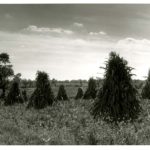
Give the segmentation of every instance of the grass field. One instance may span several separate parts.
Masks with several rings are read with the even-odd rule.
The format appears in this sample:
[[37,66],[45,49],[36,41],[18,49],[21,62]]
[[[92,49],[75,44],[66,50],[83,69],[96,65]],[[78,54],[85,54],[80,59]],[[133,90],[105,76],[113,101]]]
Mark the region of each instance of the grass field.
[[[149,116],[150,108],[150,104],[149,100],[141,100],[141,103],[143,110],[138,120],[134,124],[128,123],[126,124],[122,122],[117,126],[103,122],[101,119],[97,120],[94,120],[90,113],[90,109],[94,100],[74,100],[73,97],[76,93],[78,87],[68,87],[66,89],[70,99],[69,101],[54,103],[52,107],[48,107],[44,109],[39,110],[31,109],[26,109],[27,103],[23,104],[17,104],[13,106],[0,106],[0,143],[1,145],[5,144],[34,145],[94,145],[98,144],[102,145],[119,144],[150,144],[150,114]],[[33,91],[33,89],[28,89],[29,96]],[[56,95],[58,88],[53,88],[55,95]]]
[[[75,97],[77,93],[78,87],[74,86],[67,86],[65,87],[68,97],[70,98],[74,98]],[[59,86],[52,86],[52,89],[55,96],[56,97],[58,92]],[[27,92],[28,97],[32,96],[31,95],[34,90],[34,88],[29,88],[28,87]],[[83,87],[83,89],[82,87],[83,91],[85,91],[87,87]]]

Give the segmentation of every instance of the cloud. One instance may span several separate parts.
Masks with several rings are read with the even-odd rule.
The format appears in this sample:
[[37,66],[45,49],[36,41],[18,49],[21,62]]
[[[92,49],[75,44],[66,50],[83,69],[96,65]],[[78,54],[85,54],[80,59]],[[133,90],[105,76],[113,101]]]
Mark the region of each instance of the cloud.
[[8,13],[7,13],[4,15],[6,19],[11,19],[12,17],[12,15]]
[[105,57],[108,55],[110,47],[114,47],[111,45],[113,44],[106,41],[95,41],[87,40],[79,38],[57,37],[49,35],[48,36],[36,34],[12,33],[0,32],[0,41],[1,49],[8,53],[10,56],[12,64],[13,62],[13,67],[16,73],[21,72],[23,78],[30,78],[35,79],[35,74],[37,70],[44,70],[49,73],[51,78],[62,79],[60,80],[69,79],[87,79],[92,76],[97,76],[97,72],[99,72],[99,66],[105,61]]
[[117,42],[114,48],[116,51],[128,61],[130,66],[136,69],[132,71],[132,72],[136,74],[135,78],[145,79],[144,78],[144,76],[146,76],[150,67],[150,40],[148,39],[136,39],[131,37],[127,37],[127,38],[122,39]]
[[38,27],[34,25],[31,25],[29,26],[23,30],[26,31],[40,33],[50,33],[65,34],[70,35],[74,33],[73,31],[64,29],[62,28],[52,28],[42,27]]
[[150,48],[150,40],[146,39],[137,39],[129,37],[127,37],[127,38],[119,40],[116,45],[117,48],[122,49],[125,51],[130,51],[136,53],[142,53],[149,52]]
[[89,35],[97,36],[98,35],[107,35],[107,33],[103,31],[99,31],[101,32],[89,32]]
[[81,23],[75,22],[73,25],[76,27],[82,27],[85,26]]

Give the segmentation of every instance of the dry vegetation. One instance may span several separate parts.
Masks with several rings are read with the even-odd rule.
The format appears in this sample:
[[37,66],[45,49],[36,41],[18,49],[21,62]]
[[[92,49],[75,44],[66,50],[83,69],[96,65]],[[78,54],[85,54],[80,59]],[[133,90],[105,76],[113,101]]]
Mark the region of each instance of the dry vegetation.
[[[95,121],[90,113],[90,109],[94,100],[76,100],[70,97],[70,101],[62,101],[54,103],[52,107],[48,107],[40,110],[30,109],[26,109],[27,103],[23,104],[16,104],[12,106],[4,106],[1,103],[0,110],[0,144],[27,144],[36,144],[44,145],[42,144],[61,145],[75,145],[79,144],[82,145],[86,144],[91,145],[100,144],[104,145],[115,144],[150,144],[150,108],[150,104],[149,100],[141,99],[141,103],[143,108],[143,111],[137,121],[133,123],[127,123],[121,122],[117,127],[113,124],[108,124],[104,122],[100,119]],[[77,87],[67,87],[66,90],[69,97],[75,96],[77,91]],[[56,95],[59,87],[53,87],[53,90]],[[28,89],[28,96],[32,93],[33,89]]]

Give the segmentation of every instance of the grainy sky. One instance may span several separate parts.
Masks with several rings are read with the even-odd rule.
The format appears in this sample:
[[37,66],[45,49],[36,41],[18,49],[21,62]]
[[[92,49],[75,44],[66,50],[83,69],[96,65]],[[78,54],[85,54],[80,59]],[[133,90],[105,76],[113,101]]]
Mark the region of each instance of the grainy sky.
[[0,4],[0,52],[7,52],[10,56],[15,73],[21,72],[23,78],[27,78],[34,79],[37,70],[42,70],[47,72],[50,76],[50,78],[55,78],[61,80],[70,79],[87,79],[90,77],[103,77],[103,71],[98,67],[106,65],[104,63],[108,57],[109,52],[113,50],[117,52],[126,59],[127,59],[131,67],[136,69],[132,72],[136,74],[135,78],[144,79],[150,67],[150,5],[134,4],[121,4],[123,5],[109,4],[106,5],[102,4],[62,4],[56,5],[52,4],[42,5],[4,5]]

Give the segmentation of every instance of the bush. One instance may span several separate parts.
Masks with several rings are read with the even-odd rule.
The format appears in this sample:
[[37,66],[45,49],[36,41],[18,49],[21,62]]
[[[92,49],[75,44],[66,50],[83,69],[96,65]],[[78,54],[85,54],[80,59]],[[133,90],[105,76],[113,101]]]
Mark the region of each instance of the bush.
[[50,84],[48,74],[44,72],[39,71],[37,72],[36,83],[36,88],[32,95],[31,96],[30,100],[28,104],[27,108],[32,107],[34,107],[36,109],[41,109],[47,106],[52,105],[53,101],[54,101],[54,97]]
[[90,78],[88,82],[88,87],[83,97],[83,99],[89,99],[94,98],[92,99],[96,98],[96,92],[97,94],[96,87],[96,80],[92,78]]
[[77,99],[81,99],[83,96],[83,92],[82,88],[78,88],[77,94],[75,98],[77,101]]
[[95,102],[93,107],[92,114],[96,117],[101,116],[105,121],[114,122],[116,123],[120,121],[125,121],[129,120],[132,121],[135,119],[137,119],[140,112],[141,108],[139,104],[139,100],[138,100],[136,95],[137,93],[136,89],[133,87],[131,77],[132,76],[131,72],[132,68],[127,66],[127,61],[122,58],[119,57],[115,52],[111,52],[108,60],[106,63],[105,73],[103,85],[99,92],[98,96]]
[[141,92],[142,98],[146,99],[146,98],[150,99],[150,69],[149,71],[148,76],[144,86],[142,90],[142,94]]
[[66,91],[64,87],[64,85],[60,85],[57,96],[57,98],[55,99],[60,100],[68,100],[68,97]]
[[13,105],[15,103],[23,103],[24,102],[19,88],[19,83],[15,81],[14,80],[11,86],[8,94],[5,100],[4,104],[7,105]]

